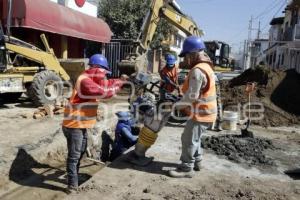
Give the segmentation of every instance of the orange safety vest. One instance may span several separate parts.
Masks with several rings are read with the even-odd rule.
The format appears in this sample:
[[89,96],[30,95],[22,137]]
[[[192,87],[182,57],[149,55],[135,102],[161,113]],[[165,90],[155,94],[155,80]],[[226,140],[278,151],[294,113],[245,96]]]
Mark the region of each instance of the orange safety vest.
[[[171,70],[166,67],[164,67],[161,72],[162,78],[164,77],[162,76],[167,76],[169,79],[175,83],[177,83],[178,74],[176,66],[175,68],[174,66]],[[176,89],[173,85],[166,83],[161,83],[161,85],[166,91],[171,93],[172,92]]]
[[63,125],[64,127],[73,128],[93,128],[96,123],[97,112],[99,103],[97,99],[87,99],[82,103],[74,103],[75,98],[78,94],[78,91],[80,87],[80,83],[83,79],[88,78],[88,77],[84,75],[80,75],[73,90],[73,92],[68,105],[65,106],[64,115]]
[[[191,69],[198,68],[206,75],[207,80],[207,84],[205,88],[201,88],[200,95],[198,98],[189,108],[185,109],[185,112],[194,120],[200,122],[205,122],[209,123],[215,121],[217,117],[217,110],[216,91],[214,73],[211,67],[208,63],[200,63]],[[188,75],[188,76],[183,85],[182,89],[183,93],[186,93],[189,87],[190,71]]]

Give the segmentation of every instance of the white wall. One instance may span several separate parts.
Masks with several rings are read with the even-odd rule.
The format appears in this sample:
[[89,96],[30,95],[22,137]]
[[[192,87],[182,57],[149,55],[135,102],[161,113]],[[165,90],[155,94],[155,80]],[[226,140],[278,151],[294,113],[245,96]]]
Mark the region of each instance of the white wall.
[[65,4],[65,6],[80,12],[94,17],[97,17],[97,10],[98,12],[97,6],[92,4],[88,2],[84,2],[86,3],[81,8],[77,6],[74,0],[49,0],[56,3]]
[[[177,54],[178,55],[181,51],[184,39],[186,38],[186,34],[180,30],[179,29],[177,34],[181,37],[181,40],[179,41],[173,41],[177,44],[175,45],[170,45],[170,50],[176,52]],[[178,56],[177,62],[179,63],[181,60]]]

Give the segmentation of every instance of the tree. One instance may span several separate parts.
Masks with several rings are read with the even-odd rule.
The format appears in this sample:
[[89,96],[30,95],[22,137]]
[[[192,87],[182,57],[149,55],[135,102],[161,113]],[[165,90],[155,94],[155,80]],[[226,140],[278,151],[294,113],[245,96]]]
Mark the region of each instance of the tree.
[[[143,20],[150,6],[151,0],[101,0],[99,3],[99,9],[98,16],[105,20],[110,27],[114,35],[114,38],[121,39],[137,39],[141,28],[143,23]],[[161,47],[161,41],[169,34],[171,30],[174,30],[171,25],[170,25],[164,20],[160,20],[157,29],[156,33],[151,44],[151,48],[157,48]]]

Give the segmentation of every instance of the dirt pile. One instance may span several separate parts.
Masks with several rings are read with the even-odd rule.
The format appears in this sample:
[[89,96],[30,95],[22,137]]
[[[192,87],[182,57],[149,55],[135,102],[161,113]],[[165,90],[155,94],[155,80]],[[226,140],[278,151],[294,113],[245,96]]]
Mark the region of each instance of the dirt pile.
[[264,117],[263,120],[252,121],[253,124],[264,126],[286,126],[294,124],[300,124],[300,85],[300,75],[293,70],[282,71],[280,70],[269,70],[262,67],[255,67],[257,68],[247,70],[237,77],[229,81],[225,81],[221,82],[221,87],[222,99],[224,110],[231,108],[228,108],[239,104],[243,106],[248,102],[248,97],[245,91],[246,85],[249,82],[256,82],[257,85],[255,90],[251,95],[251,102],[255,102],[262,103],[264,111],[263,113]]
[[248,166],[255,165],[274,165],[272,158],[267,158],[264,154],[264,150],[269,149],[273,149],[275,148],[271,140],[263,138],[244,138],[238,135],[224,135],[220,136],[202,137],[202,145],[204,149],[209,149],[214,151],[218,155],[223,155],[229,160],[239,163],[247,163]]

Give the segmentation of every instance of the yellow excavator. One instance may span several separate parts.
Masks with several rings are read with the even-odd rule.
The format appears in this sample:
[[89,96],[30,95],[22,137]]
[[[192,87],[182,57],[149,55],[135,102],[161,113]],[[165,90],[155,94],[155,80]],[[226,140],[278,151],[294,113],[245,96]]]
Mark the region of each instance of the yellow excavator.
[[188,36],[193,35],[202,36],[203,32],[198,28],[196,23],[189,17],[182,13],[174,1],[168,0],[153,0],[144,20],[139,36],[136,42],[136,45],[134,53],[127,56],[126,59],[118,63],[118,68],[121,74],[125,74],[130,75],[136,72],[141,71],[146,71],[147,65],[147,51],[152,40],[157,27],[158,22],[162,18],[166,19],[168,22],[182,31]]

